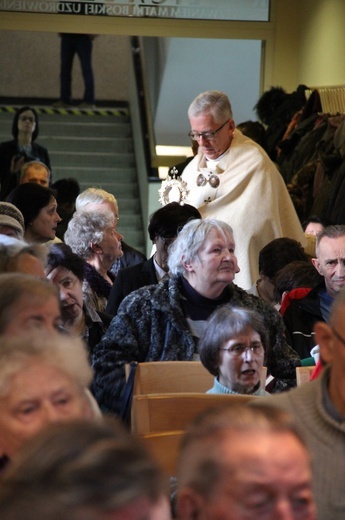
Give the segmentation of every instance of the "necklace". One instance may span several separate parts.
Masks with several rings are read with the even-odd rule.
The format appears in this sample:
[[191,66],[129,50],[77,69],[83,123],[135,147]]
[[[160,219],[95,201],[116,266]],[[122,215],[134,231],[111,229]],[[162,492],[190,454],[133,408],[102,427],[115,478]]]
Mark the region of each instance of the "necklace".
[[[208,168],[200,168],[201,172],[197,177],[196,180],[196,185],[199,187],[204,187],[208,182],[210,186],[215,189],[219,187],[220,183],[220,179],[218,175],[217,174],[213,172],[208,170]],[[227,153],[229,153],[231,142],[232,144],[233,135],[232,135],[230,140],[229,145],[226,151],[222,153],[220,157],[218,158],[219,160],[224,157]],[[213,165],[214,161],[211,161]]]
[[196,185],[200,187],[202,186],[206,186],[208,182],[211,187],[217,189],[220,183],[220,179],[217,174],[207,168],[200,168],[200,172],[196,179]]
[[209,175],[208,179],[204,174],[200,173],[197,178],[196,181],[197,186],[200,187],[204,186],[208,183],[209,183],[211,187],[216,189],[220,184],[220,180],[218,176],[214,173],[210,174]]

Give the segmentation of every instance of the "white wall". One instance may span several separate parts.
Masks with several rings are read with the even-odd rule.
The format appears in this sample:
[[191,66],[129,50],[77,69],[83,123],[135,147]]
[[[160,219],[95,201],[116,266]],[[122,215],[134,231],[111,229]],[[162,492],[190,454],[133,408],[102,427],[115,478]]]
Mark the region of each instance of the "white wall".
[[[0,31],[0,47],[2,51],[0,55],[0,96],[9,97],[59,98],[59,88],[60,40],[57,33],[22,31]],[[95,87],[96,99],[121,101],[128,100],[128,82],[129,72],[128,63],[130,55],[129,38],[125,36],[118,36],[100,35],[95,38],[93,50],[93,66],[95,78]],[[73,73],[73,97],[81,99],[83,95],[83,82],[78,58],[75,58]]]
[[310,86],[328,86],[345,85],[345,69],[344,65],[345,35],[344,25],[345,19],[345,0],[303,0],[303,10],[301,10],[299,69],[300,83],[304,83]]
[[189,146],[190,142],[187,134],[190,129],[187,114],[188,107],[192,100],[201,92],[212,89],[224,91],[229,96],[232,106],[235,122],[239,123],[249,119],[258,119],[252,109],[260,96],[261,42],[256,40],[227,40],[171,38],[165,41],[166,60],[162,78],[155,118],[155,132],[158,145],[176,145]]

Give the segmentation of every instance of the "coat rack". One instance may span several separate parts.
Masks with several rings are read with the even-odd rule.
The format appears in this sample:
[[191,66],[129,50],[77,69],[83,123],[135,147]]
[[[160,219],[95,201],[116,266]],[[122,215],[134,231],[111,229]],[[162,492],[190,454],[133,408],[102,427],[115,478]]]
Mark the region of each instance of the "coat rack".
[[308,98],[314,90],[317,90],[320,96],[322,107],[322,113],[333,115],[338,114],[345,114],[345,86],[332,86],[330,87],[312,87],[304,92]]

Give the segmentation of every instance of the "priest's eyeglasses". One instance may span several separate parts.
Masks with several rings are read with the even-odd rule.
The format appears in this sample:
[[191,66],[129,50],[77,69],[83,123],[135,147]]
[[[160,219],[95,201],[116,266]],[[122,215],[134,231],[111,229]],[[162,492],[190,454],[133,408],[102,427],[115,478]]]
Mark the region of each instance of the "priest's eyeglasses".
[[214,140],[217,135],[225,126],[230,120],[231,119],[229,119],[217,129],[214,131],[201,132],[201,133],[190,131],[187,135],[193,140],[198,141],[202,138],[207,141],[211,141]]

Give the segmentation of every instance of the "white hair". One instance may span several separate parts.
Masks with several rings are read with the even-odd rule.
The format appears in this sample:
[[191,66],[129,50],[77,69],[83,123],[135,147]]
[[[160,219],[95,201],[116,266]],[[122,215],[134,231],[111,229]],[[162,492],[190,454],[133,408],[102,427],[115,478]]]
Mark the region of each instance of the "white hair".
[[90,203],[95,204],[101,204],[104,202],[114,203],[118,213],[118,204],[116,199],[114,195],[100,188],[90,187],[79,194],[76,200],[76,211],[83,209]]
[[213,230],[218,230],[224,237],[229,238],[233,241],[233,230],[228,224],[220,220],[212,219],[194,219],[185,224],[185,225],[169,248],[168,264],[170,273],[174,275],[183,275],[186,271],[184,264],[196,259],[200,250],[203,246],[208,235]]

